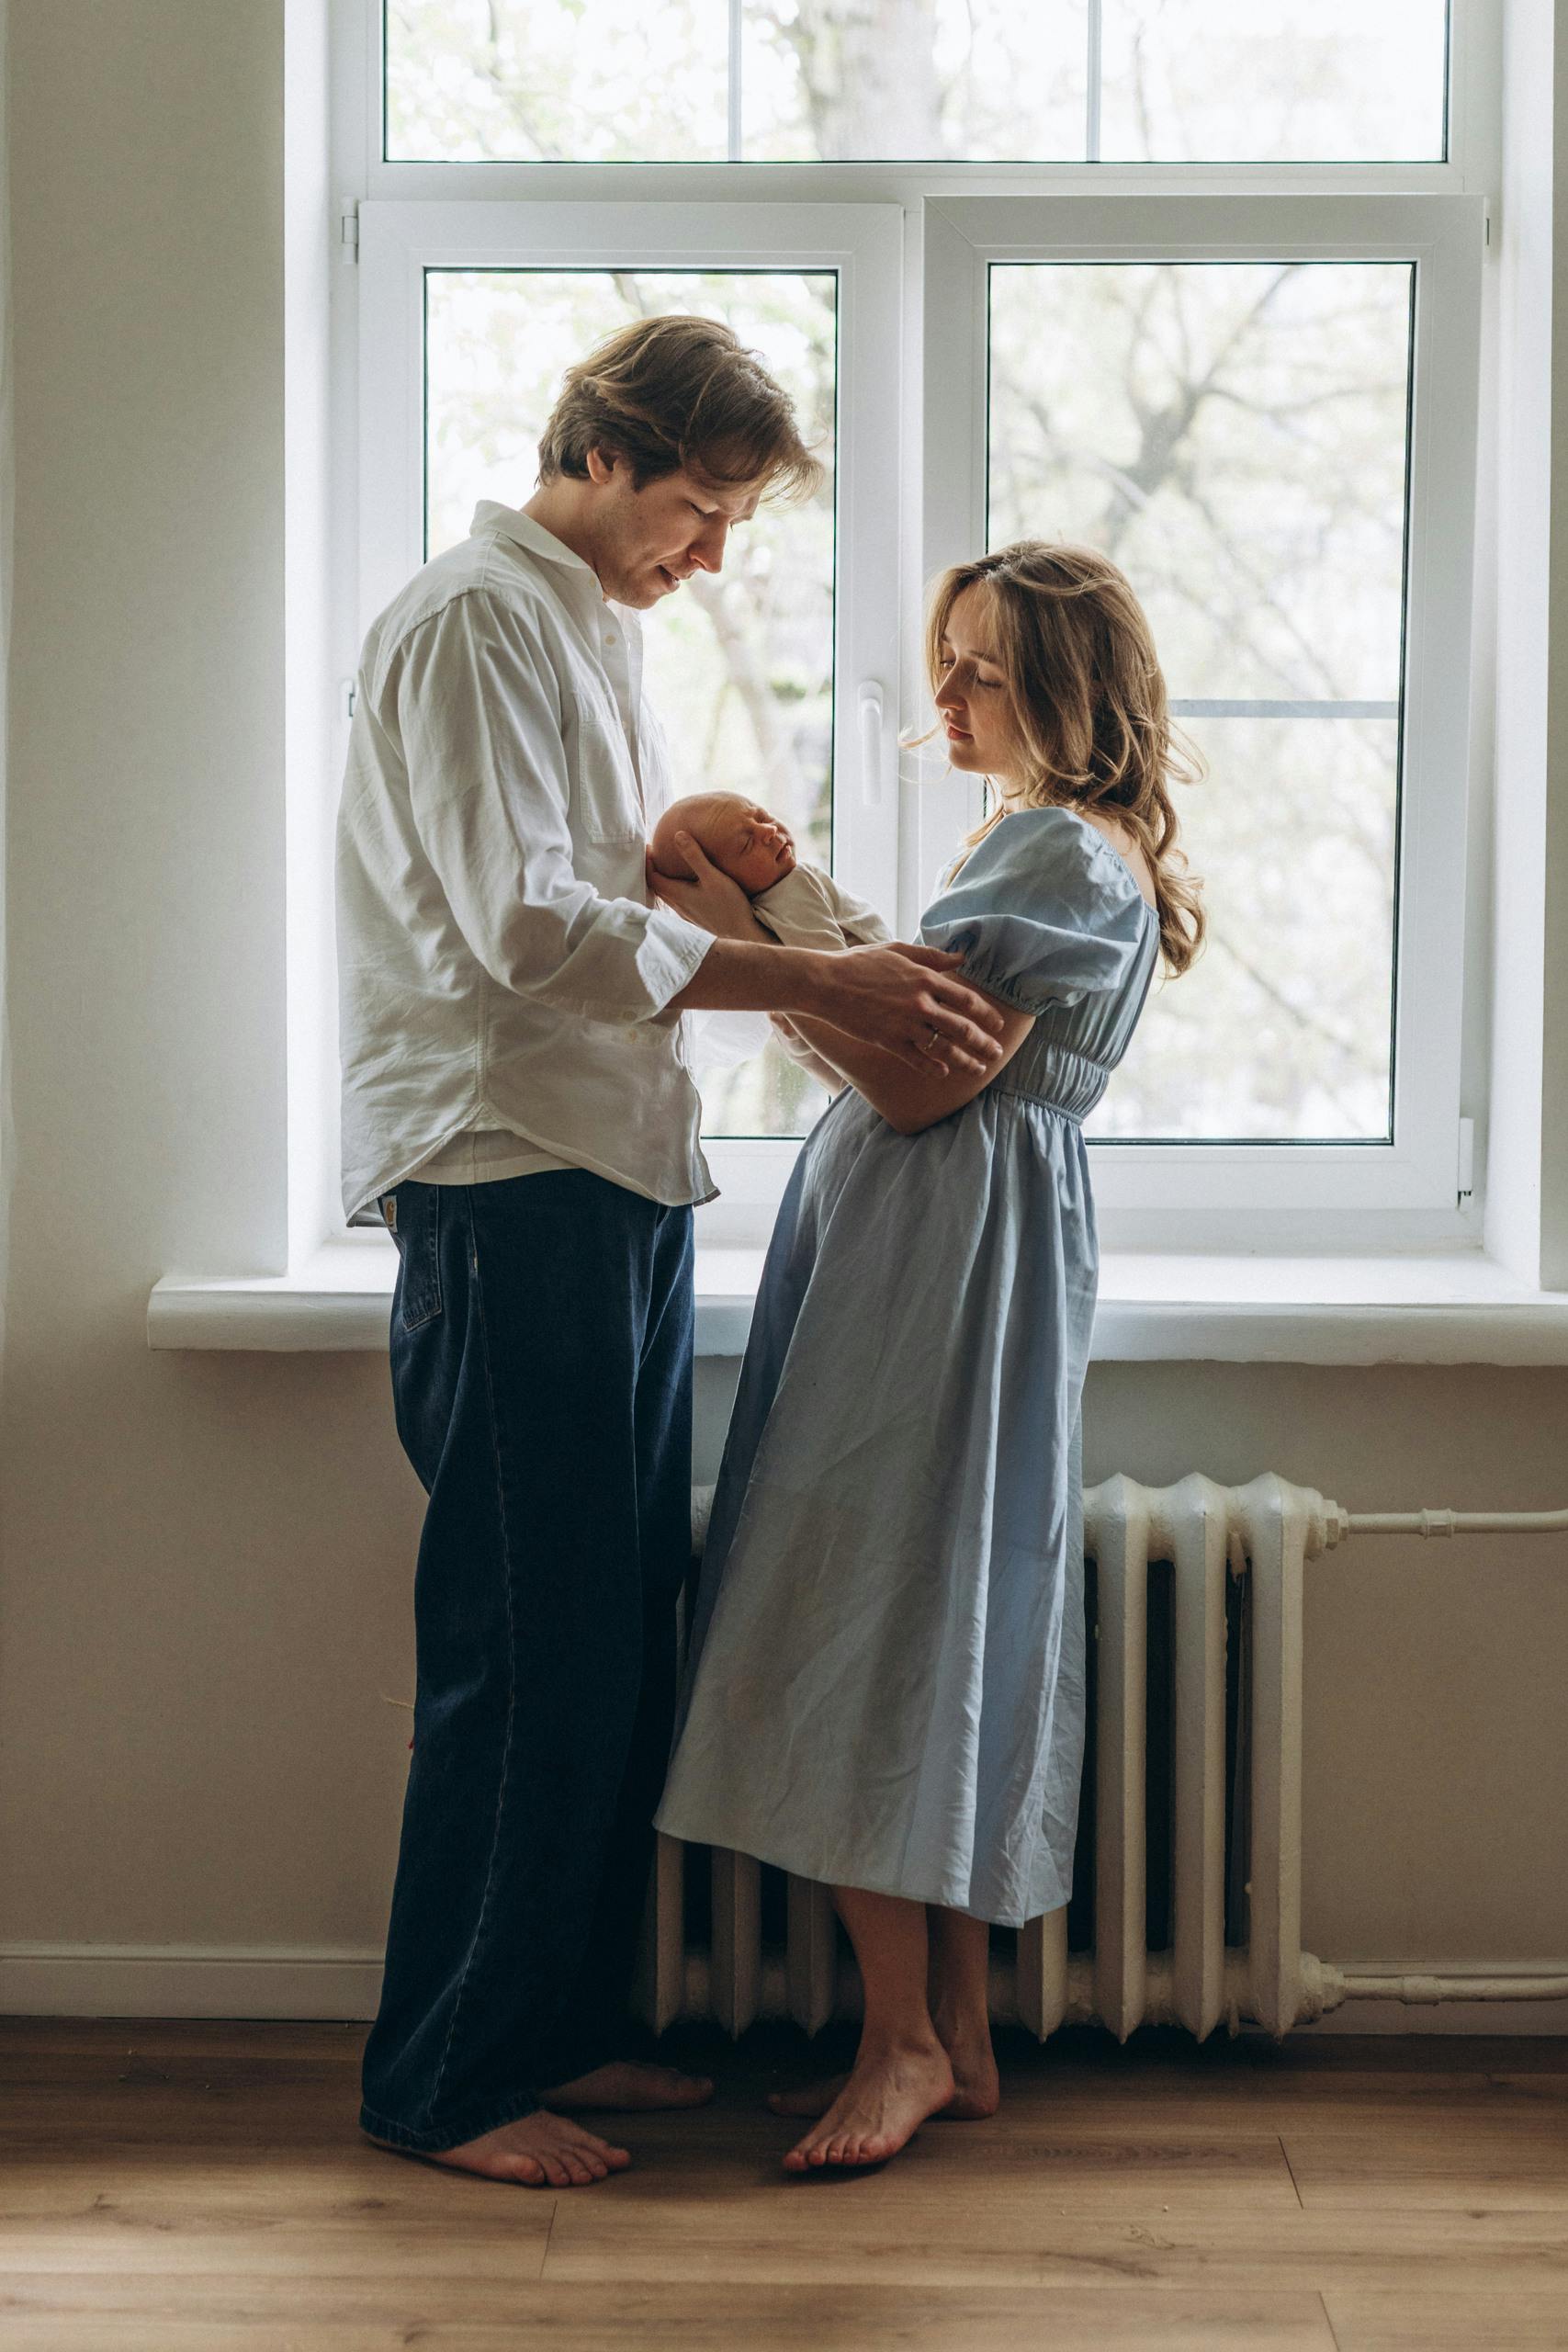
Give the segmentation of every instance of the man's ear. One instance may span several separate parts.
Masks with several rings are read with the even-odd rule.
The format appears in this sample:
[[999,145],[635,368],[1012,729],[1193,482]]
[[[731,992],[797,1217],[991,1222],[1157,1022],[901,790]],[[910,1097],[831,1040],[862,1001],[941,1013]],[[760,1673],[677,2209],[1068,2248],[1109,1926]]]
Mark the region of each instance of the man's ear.
[[606,453],[594,445],[586,451],[585,462],[590,479],[597,485],[604,486],[612,480],[615,459],[615,452]]

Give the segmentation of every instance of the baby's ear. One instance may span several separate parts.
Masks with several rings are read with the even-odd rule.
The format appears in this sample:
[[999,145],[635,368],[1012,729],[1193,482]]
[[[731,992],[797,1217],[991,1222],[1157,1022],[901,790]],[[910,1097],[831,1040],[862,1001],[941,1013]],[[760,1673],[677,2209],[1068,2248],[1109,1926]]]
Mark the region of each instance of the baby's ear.
[[682,882],[691,882],[696,879],[696,874],[677,849],[671,848],[660,857],[650,845],[648,854],[648,861],[650,868],[663,878]]

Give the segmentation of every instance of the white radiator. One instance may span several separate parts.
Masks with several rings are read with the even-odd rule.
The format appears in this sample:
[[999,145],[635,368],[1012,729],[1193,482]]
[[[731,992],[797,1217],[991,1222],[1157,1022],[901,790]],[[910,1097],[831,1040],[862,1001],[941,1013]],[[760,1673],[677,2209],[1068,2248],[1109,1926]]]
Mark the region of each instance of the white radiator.
[[[1233,1489],[1197,1475],[1153,1490],[1119,1475],[1085,1493],[1085,1556],[1093,1561],[1090,1685],[1092,1885],[1089,1949],[1069,1953],[1067,1907],[993,1940],[992,2015],[1045,2037],[1063,2022],[1100,2022],[1124,2040],[1141,2023],[1180,2024],[1201,2040],[1223,2019],[1233,2035],[1246,2019],[1277,2036],[1351,1997],[1529,1999],[1568,1997],[1568,1977],[1350,1976],[1300,1948],[1303,1579],[1305,1562],[1358,1531],[1443,1535],[1475,1527],[1562,1532],[1568,1514],[1349,1516],[1337,1505],[1269,1473]],[[857,1973],[840,1940],[829,1891],[717,1849],[706,1860],[712,1891],[688,1934],[688,1877],[697,1896],[703,1863],[676,1840],[658,1839],[636,2001],[657,2031],[683,2018],[711,2018],[737,2036],[757,2018],[792,2018],[809,2033],[858,2007]],[[1150,1565],[1169,1561],[1171,1668],[1167,1754],[1150,1759],[1147,1690]],[[1170,1795],[1169,1949],[1147,1950],[1146,1844],[1151,1760]],[[1243,1769],[1227,1793],[1227,1577],[1237,1580],[1230,1690],[1239,1714],[1230,1750]],[[705,1534],[711,1488],[694,1491],[694,1548]],[[1232,1850],[1231,1943],[1226,1942],[1227,1816]]]

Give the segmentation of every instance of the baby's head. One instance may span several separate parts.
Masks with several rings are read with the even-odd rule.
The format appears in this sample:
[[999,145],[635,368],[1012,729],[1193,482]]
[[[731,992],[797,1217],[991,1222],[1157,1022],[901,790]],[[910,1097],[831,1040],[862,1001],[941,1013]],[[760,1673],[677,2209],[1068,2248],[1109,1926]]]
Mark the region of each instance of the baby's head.
[[796,864],[790,831],[763,808],[739,794],[718,792],[689,796],[674,801],[659,820],[650,841],[654,867],[674,879],[690,879],[690,871],[676,844],[675,834],[682,830],[690,834],[711,861],[739,884],[749,897],[754,897],[783,878]]

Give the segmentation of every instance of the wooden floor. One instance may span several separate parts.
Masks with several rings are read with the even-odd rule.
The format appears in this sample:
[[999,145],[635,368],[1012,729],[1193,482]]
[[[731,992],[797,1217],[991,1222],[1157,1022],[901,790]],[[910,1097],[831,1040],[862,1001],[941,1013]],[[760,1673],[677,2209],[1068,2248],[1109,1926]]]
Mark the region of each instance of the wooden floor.
[[482,2184],[374,2150],[355,2130],[361,2027],[0,2021],[0,2347],[17,2352],[378,2352],[405,2346],[464,2352],[615,2352],[615,2347],[852,2347],[852,2352],[1124,2351],[1498,2352],[1568,2345],[1568,2040],[1211,2040],[1145,2030],[1123,2048],[1090,2030],[1005,2044],[1003,2113],[990,2124],[931,2123],[896,2164],[866,2177],[795,2181],[777,2169],[790,2130],[759,2105],[766,2086],[799,2077],[807,2045],[782,2029],[733,2051],[712,2036],[671,2037],[671,2053],[721,2074],[720,2098],[701,2115],[624,2122],[635,2168],[602,2186],[557,2193]]

